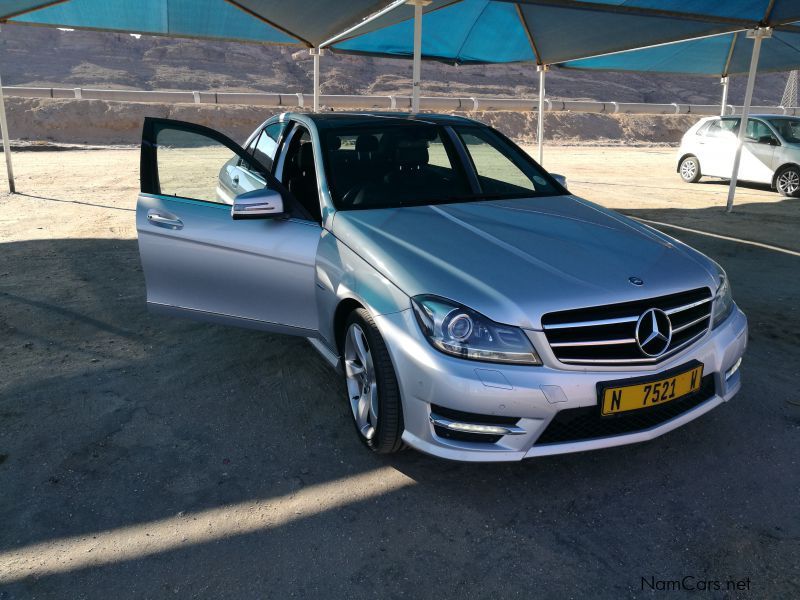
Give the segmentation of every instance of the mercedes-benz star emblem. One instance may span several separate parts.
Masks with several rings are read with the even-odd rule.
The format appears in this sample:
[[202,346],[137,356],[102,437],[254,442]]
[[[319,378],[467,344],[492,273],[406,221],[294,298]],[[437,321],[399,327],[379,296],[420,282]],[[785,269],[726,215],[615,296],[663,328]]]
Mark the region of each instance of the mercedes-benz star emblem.
[[645,311],[640,317],[636,326],[635,336],[638,346],[645,355],[649,357],[658,357],[665,353],[671,343],[672,329],[671,322],[667,314],[662,310],[656,308],[652,308]]
[[641,278],[634,276],[632,276],[628,278],[630,283],[637,286],[641,286],[645,283],[644,282]]

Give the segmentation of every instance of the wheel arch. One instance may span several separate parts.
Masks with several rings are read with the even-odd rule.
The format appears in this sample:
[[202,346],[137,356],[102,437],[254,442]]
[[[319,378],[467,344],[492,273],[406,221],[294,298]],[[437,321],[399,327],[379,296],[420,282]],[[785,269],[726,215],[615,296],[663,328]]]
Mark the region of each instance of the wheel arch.
[[771,188],[776,191],[777,187],[777,179],[782,170],[788,167],[795,167],[800,172],[800,164],[793,162],[789,161],[782,164],[776,168],[773,174],[771,184]]
[[362,308],[369,310],[362,302],[352,297],[342,298],[336,307],[333,318],[333,327],[334,341],[336,345],[336,349],[340,356],[342,356],[345,331],[344,328],[348,317],[355,309]]
[[693,157],[697,159],[699,165],[699,159],[696,154],[695,154],[691,152],[686,152],[681,156],[677,162],[676,169],[676,173],[680,173],[680,167],[684,160],[685,160],[690,157]]

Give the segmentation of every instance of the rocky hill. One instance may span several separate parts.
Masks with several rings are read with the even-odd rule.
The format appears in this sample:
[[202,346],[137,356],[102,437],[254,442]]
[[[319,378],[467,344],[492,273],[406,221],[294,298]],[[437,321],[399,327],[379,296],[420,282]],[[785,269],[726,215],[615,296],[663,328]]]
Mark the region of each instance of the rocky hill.
[[[0,74],[5,85],[17,85],[179,90],[310,92],[312,63],[307,51],[290,47],[166,38],[83,31],[65,31],[49,28],[14,25],[4,25],[0,34]],[[711,104],[720,102],[720,87],[717,78],[581,72],[555,69],[548,74],[547,91],[551,98],[628,102],[691,103]],[[453,66],[431,61],[423,65],[423,95],[534,96],[537,92],[537,76],[532,65]],[[408,94],[410,89],[411,65],[409,60],[373,58],[341,55],[328,55],[322,58],[322,93],[361,94]],[[759,76],[754,97],[754,104],[773,105],[780,101],[786,79],[784,74]],[[730,102],[741,102],[745,78],[733,79]]]

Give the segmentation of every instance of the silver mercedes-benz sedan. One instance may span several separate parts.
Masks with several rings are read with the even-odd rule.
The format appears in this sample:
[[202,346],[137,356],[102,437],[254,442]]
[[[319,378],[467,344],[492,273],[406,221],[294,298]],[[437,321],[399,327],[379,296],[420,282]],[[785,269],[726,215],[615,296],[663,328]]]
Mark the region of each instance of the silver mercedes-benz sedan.
[[284,114],[265,121],[241,147],[218,132],[198,125],[162,119],[145,120],[141,157],[141,191],[136,212],[139,245],[150,307],[171,314],[306,337],[344,378],[348,404],[359,438],[374,452],[391,453],[406,445],[437,456],[457,460],[496,461],[594,449],[649,440],[689,422],[733,397],[740,387],[739,365],[747,343],[747,319],[732,301],[730,284],[721,266],[686,245],[647,226],[575,196],[505,136],[481,123],[453,116],[385,114]]

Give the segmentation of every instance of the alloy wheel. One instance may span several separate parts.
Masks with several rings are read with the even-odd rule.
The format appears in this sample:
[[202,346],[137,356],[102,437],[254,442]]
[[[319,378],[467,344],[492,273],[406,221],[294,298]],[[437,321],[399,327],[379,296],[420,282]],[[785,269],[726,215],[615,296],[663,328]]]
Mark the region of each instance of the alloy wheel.
[[793,169],[787,169],[778,177],[777,186],[780,192],[787,195],[791,195],[797,192],[800,187],[800,173]]
[[685,160],[681,165],[681,174],[684,179],[689,180],[693,179],[696,174],[697,170],[697,166],[693,160]]
[[356,323],[352,323],[347,331],[344,350],[346,383],[351,407],[356,425],[362,436],[369,441],[375,434],[378,422],[378,395],[376,374],[370,348],[363,329]]

